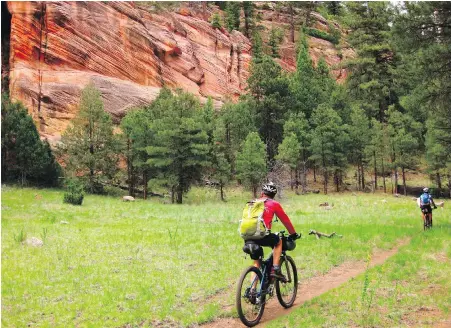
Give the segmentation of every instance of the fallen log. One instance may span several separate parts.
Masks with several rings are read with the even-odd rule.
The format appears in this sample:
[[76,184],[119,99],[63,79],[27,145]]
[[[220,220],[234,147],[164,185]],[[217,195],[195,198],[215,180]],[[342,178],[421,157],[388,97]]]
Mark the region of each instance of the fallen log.
[[336,232],[330,233],[332,234],[327,234],[319,232],[318,232],[315,230],[310,230],[309,235],[310,235],[314,234],[316,237],[318,239],[322,237],[332,238],[334,236],[338,236],[336,237],[342,238],[342,235],[337,235]]

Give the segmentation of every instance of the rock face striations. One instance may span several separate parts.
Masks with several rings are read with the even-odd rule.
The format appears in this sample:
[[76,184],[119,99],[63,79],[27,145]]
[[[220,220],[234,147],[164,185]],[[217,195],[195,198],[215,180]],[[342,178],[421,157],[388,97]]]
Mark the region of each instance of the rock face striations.
[[[130,108],[152,102],[163,87],[181,88],[197,95],[203,100],[207,97],[213,97],[218,107],[225,98],[235,99],[245,92],[251,57],[251,42],[241,32],[235,31],[229,33],[222,29],[213,29],[208,19],[217,7],[200,3],[180,3],[180,8],[174,10],[147,8],[132,2],[97,2],[8,2],[8,9],[11,15],[9,74],[11,98],[25,103],[37,124],[40,134],[52,140],[56,140],[76,113],[82,88],[91,82],[101,91],[106,110],[110,113],[115,121],[119,121]],[[341,59],[335,47],[327,41],[310,38],[310,49],[315,62],[323,54],[330,65],[339,63]],[[285,37],[281,50],[280,64],[287,70],[295,70],[295,46]],[[264,11],[262,25],[268,26],[285,24],[279,13],[276,21],[270,11]],[[333,72],[338,79],[344,79],[344,72],[337,70]]]

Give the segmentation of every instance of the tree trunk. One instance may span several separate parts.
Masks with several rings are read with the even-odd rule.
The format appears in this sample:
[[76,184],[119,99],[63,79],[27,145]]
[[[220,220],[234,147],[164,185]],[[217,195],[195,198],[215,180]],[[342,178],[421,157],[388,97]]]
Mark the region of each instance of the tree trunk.
[[299,171],[297,166],[295,169],[295,194],[298,195],[299,195]]
[[175,200],[175,186],[172,186],[171,191],[171,203],[174,204]]
[[377,166],[376,157],[376,153],[374,150],[373,154],[374,162],[374,190],[376,191],[378,187],[377,182]]
[[129,196],[133,196],[133,195],[132,188],[133,190],[132,181],[132,174],[130,150],[130,138],[127,138],[127,179],[129,188],[128,192]]
[[256,198],[257,198],[257,186],[254,184],[252,188],[253,190],[253,197]]
[[398,172],[396,167],[394,170],[394,187],[393,192],[394,194],[398,194]]
[[294,169],[290,168],[290,183],[291,189],[293,192],[293,170]]
[[405,169],[406,168],[402,167],[402,175],[403,185],[404,191],[404,195],[407,196],[406,180],[405,177]]
[[146,199],[147,199],[147,172],[148,171],[144,170],[143,175],[143,198]]
[[336,185],[336,192],[339,192],[339,181],[340,183],[339,179],[340,181],[339,176],[339,172],[336,170],[335,169],[334,178]]
[[451,174],[448,174],[447,176],[448,180],[448,184],[449,196],[451,199]]
[[323,167],[324,171],[324,183],[323,181],[324,194],[327,194],[327,190],[328,178],[328,174],[326,169],[324,168]]
[[441,177],[439,172],[436,172],[436,179],[438,188],[440,189],[442,188]]
[[290,40],[293,44],[295,41],[295,29],[294,14],[294,10],[292,5],[289,5],[290,17]]
[[314,165],[313,168],[314,182],[317,182],[316,175],[316,165]]
[[383,158],[382,157],[381,166],[382,164],[382,169],[383,183],[384,193],[386,193],[386,186],[385,171]]
[[182,204],[183,192],[182,188],[181,187],[180,185],[177,189],[177,195],[176,200],[177,204]]
[[357,176],[357,190],[359,190],[360,192],[361,188],[361,181],[360,170],[360,166],[358,165],[356,174]]
[[365,190],[365,178],[364,173],[365,175],[364,168],[362,160],[360,165],[361,167],[361,176],[362,186],[362,190]]
[[21,187],[25,187],[24,186],[26,182],[26,174],[23,170],[21,173]]
[[225,201],[224,197],[224,193],[223,188],[224,184],[223,184],[222,180],[219,181],[220,187],[220,193],[221,201]]
[[302,175],[303,173],[302,180],[302,193],[304,194],[306,193],[307,181],[307,174],[306,165],[306,161],[303,161],[303,170]]

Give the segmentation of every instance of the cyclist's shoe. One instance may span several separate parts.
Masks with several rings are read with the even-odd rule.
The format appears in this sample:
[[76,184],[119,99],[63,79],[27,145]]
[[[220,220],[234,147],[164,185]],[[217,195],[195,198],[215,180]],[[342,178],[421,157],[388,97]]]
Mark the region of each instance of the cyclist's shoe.
[[279,280],[283,282],[287,282],[287,280],[286,278],[282,273],[280,269],[278,270],[274,270],[274,268],[271,272],[270,276],[275,279]]

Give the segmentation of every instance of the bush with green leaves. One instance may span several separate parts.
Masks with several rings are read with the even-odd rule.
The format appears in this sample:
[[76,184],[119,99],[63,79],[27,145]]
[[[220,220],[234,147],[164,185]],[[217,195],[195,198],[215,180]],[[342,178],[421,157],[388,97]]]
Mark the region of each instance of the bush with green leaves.
[[334,44],[338,44],[339,43],[339,39],[336,34],[332,35],[326,32],[313,28],[304,28],[304,33],[314,37],[322,39],[330,42]]
[[77,179],[69,179],[66,181],[66,185],[67,191],[64,195],[63,202],[75,205],[81,205],[83,201],[84,197],[84,191],[83,184]]
[[222,25],[221,22],[221,18],[220,16],[217,12],[213,14],[211,18],[211,24],[213,28],[217,29],[221,29]]

